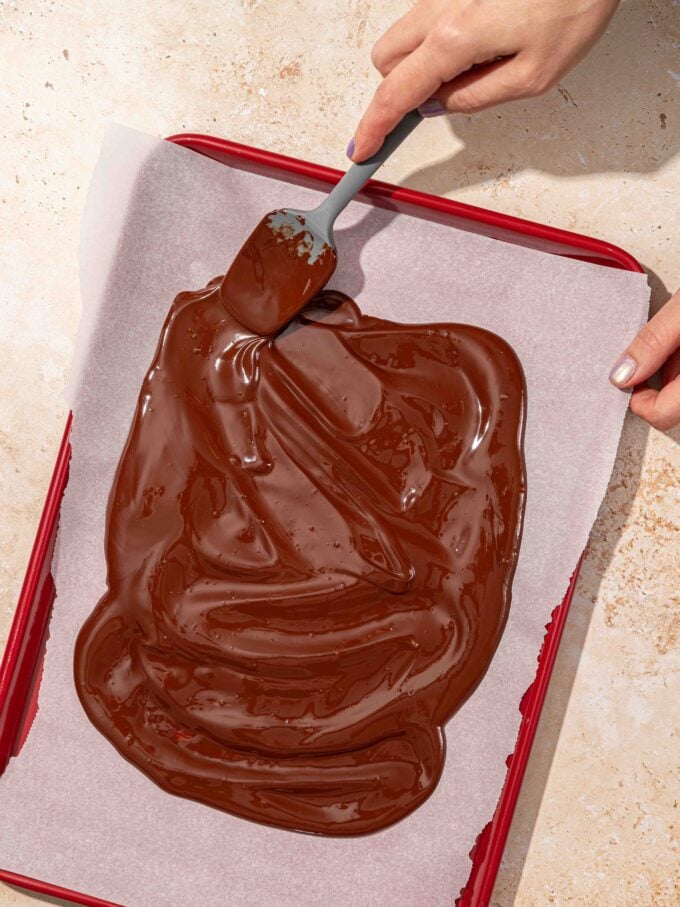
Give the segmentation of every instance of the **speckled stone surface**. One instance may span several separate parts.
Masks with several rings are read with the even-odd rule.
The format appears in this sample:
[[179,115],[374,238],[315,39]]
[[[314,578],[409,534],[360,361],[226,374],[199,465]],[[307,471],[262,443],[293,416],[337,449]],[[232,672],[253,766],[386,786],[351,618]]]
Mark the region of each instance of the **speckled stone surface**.
[[[181,131],[207,132],[339,167],[358,115],[376,80],[368,59],[372,42],[409,4],[395,0],[208,0],[147,3],[63,2],[26,2],[0,2],[0,58],[2,62],[0,176],[0,350],[0,490],[4,511],[0,531],[0,647],[6,638],[66,414],[61,396],[79,316],[77,245],[84,194],[108,117],[161,136]],[[628,416],[614,474],[591,539],[492,903],[494,907],[560,905],[672,907],[680,903],[677,815],[678,720],[680,616],[680,430],[664,436]],[[384,179],[608,239],[628,249],[650,269],[657,306],[680,281],[680,6],[675,0],[637,0],[624,4],[596,51],[550,95],[469,117],[433,121],[413,136],[383,171]],[[34,905],[37,898],[0,886],[0,905]]]

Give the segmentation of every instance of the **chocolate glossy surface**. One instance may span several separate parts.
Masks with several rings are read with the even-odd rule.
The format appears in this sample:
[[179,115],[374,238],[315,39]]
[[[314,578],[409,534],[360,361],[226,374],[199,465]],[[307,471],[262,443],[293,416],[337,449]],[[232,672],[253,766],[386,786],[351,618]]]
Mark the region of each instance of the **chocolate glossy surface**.
[[507,617],[525,493],[521,444],[525,386],[516,356],[504,341],[485,331],[464,325],[402,325],[366,316],[342,293],[326,292],[277,337],[258,336],[240,325],[225,308],[225,286],[217,278],[205,290],[180,294],[173,304],[143,387],[110,497],[106,541],[109,589],[81,630],[76,647],[75,672],[78,693],[91,720],[121,753],[166,790],[250,819],[280,827],[329,835],[350,835],[376,831],[406,816],[433,792],[444,764],[443,725],[473,691],[489,666]]

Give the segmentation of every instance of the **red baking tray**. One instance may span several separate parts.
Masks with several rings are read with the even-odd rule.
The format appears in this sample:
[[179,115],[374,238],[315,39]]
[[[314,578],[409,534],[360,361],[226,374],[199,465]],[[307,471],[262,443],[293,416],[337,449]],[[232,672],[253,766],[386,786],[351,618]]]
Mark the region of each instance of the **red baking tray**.
[[[35,714],[44,650],[55,591],[50,569],[61,499],[68,477],[70,422],[69,416],[23,584],[0,671],[0,775],[11,757],[17,755]],[[592,262],[602,266],[642,272],[640,264],[626,252],[606,242],[458,202],[377,181],[370,181],[359,196],[365,202],[549,253]],[[494,816],[480,834],[471,851],[471,875],[462,893],[451,892],[451,904],[457,907],[483,907],[488,904],[519,793],[576,582],[580,563],[576,568],[563,602],[554,609],[538,659],[537,675],[520,703],[521,722],[514,752],[508,757],[506,778]],[[194,134],[174,135],[168,140],[230,166],[319,190],[326,190],[342,177],[342,171],[209,136]],[[0,869],[0,880],[13,885],[80,904],[116,907],[108,901]]]

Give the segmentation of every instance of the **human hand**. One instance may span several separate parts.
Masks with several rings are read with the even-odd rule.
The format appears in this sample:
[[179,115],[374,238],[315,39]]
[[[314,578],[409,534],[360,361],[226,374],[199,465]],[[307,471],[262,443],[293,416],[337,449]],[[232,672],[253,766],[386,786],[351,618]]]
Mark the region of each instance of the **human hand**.
[[[614,366],[610,374],[610,381],[618,387],[625,389],[634,388],[631,398],[631,411],[662,432],[680,425],[680,291],[678,291],[648,323],[642,328]],[[646,384],[647,379],[663,367],[664,387],[660,390],[653,389]]]
[[362,161],[376,153],[386,136],[409,110],[419,107],[425,117],[457,112],[471,113],[514,99],[538,96],[554,86],[560,78],[581,60],[600,37],[617,7],[619,0],[418,0],[412,10],[394,24],[376,43],[372,52],[372,61],[383,77],[348,147],[347,154],[353,161]]

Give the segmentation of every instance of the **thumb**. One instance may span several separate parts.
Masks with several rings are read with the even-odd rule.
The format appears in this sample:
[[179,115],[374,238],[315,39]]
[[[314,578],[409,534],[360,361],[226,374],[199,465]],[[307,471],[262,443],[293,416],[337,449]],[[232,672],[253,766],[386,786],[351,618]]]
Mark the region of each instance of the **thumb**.
[[643,326],[631,343],[614,365],[610,373],[609,379],[615,385],[622,388],[632,387],[646,380],[659,370],[664,363],[680,345],[680,291],[673,296],[647,324]]

